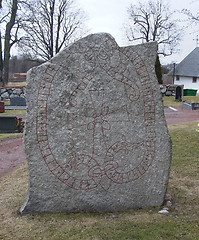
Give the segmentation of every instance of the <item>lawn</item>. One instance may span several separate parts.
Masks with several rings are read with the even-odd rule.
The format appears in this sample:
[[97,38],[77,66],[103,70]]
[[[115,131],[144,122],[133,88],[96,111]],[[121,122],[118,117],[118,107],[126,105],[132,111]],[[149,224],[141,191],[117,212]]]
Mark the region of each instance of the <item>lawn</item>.
[[[182,106],[182,102],[180,101],[175,101],[175,97],[173,96],[169,96],[171,97],[163,97],[163,102],[164,106],[171,107],[178,107]],[[184,96],[183,98],[183,102],[184,101],[188,103],[199,103],[199,96]]]
[[26,86],[26,82],[7,82],[9,83],[5,86],[8,87],[17,87],[15,86],[19,87],[23,87]]
[[198,146],[199,138],[199,134],[195,130],[197,127],[197,123],[185,123],[181,124],[168,126],[172,139],[173,151],[173,155],[168,189],[168,193],[171,194],[173,204],[169,211],[169,215],[163,215],[158,213],[161,207],[136,210],[132,210],[127,212],[103,214],[66,214],[62,213],[56,214],[45,214],[29,216],[21,216],[18,212],[25,199],[27,187],[28,177],[26,165],[21,166],[2,178],[0,184],[0,203],[1,207],[0,214],[0,239],[11,239],[22,240],[28,239],[69,240],[128,240],[176,240],[180,239],[185,240],[197,240],[199,235],[199,166],[198,162],[199,158],[199,150]]
[[4,139],[8,139],[13,138],[20,137],[24,134],[22,133],[3,133],[5,134],[0,134],[0,142]]
[[11,115],[17,116],[15,115],[19,116],[22,115],[26,115],[26,110],[21,109],[23,110],[19,109],[17,110],[5,110],[5,112],[4,113],[0,113],[0,116]]

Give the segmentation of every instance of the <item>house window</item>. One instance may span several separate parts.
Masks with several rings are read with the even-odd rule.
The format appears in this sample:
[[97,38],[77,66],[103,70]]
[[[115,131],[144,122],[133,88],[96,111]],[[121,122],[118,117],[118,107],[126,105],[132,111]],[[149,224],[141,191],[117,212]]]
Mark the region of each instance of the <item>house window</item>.
[[192,82],[195,83],[197,82],[197,77],[193,77],[193,78]]
[[178,74],[176,77],[176,81],[179,81],[180,80],[180,76]]

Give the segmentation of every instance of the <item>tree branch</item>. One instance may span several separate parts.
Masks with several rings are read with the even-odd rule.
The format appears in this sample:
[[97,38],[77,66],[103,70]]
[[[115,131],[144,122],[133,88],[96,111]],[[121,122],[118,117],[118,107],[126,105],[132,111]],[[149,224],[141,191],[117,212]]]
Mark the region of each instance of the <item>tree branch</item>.
[[134,5],[130,5],[128,12],[130,23],[128,27],[126,27],[126,36],[129,41],[140,41],[144,42],[157,41],[159,48],[159,53],[164,53],[165,55],[170,54],[174,49],[180,39],[180,32],[182,32],[182,29],[177,29],[177,23],[172,18],[173,12],[169,12],[169,6],[161,0],[156,1],[140,2]]

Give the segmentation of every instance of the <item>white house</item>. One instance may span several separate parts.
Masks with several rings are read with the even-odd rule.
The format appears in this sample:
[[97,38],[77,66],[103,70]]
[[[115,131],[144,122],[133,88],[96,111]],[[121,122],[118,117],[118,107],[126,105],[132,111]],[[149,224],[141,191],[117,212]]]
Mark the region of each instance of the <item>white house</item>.
[[179,85],[184,85],[184,89],[194,89],[198,91],[199,94],[199,47],[196,47],[190,54],[183,59],[180,63],[175,66],[173,70],[169,73],[169,75],[173,75],[174,79],[174,84]]

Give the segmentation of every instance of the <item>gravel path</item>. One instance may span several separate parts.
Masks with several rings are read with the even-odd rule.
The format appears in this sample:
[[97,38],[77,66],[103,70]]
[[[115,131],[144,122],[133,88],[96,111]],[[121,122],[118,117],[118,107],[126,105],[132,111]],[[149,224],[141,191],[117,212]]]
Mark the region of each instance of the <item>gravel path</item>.
[[1,177],[6,173],[15,167],[22,165],[25,161],[26,160],[24,151],[22,145],[22,137],[18,137],[20,138],[6,139],[0,142],[0,177]]
[[[184,122],[199,121],[199,110],[188,110],[181,107],[176,107],[173,109],[169,108],[165,108],[165,114],[166,120],[168,125],[172,124],[176,124]],[[178,111],[175,111],[176,110]]]

